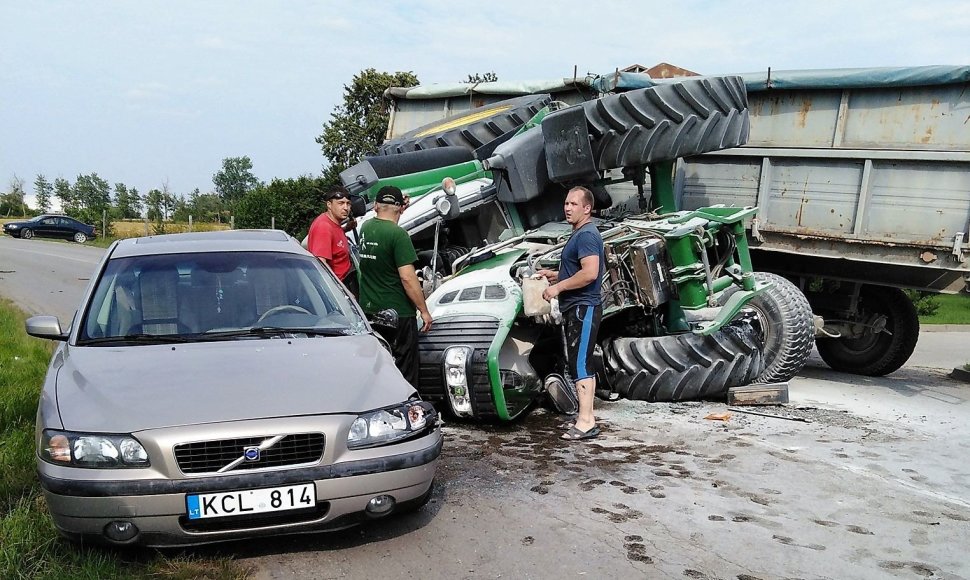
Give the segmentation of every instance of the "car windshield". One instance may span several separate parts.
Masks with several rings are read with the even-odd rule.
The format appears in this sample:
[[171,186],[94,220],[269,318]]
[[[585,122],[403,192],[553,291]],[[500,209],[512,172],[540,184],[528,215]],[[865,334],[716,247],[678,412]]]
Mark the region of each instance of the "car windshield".
[[288,336],[326,336],[367,332],[366,324],[336,281],[316,260],[308,256],[271,252],[226,252],[220,253],[164,254],[111,259],[99,280],[85,312],[77,344],[148,344],[265,338]]

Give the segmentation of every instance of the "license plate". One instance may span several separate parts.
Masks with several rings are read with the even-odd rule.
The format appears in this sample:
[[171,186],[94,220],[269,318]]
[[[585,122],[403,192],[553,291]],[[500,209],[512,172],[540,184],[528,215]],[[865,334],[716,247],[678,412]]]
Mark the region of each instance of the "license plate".
[[205,494],[186,495],[188,518],[192,520],[215,517],[226,517],[309,508],[315,507],[316,502],[314,483],[290,486]]

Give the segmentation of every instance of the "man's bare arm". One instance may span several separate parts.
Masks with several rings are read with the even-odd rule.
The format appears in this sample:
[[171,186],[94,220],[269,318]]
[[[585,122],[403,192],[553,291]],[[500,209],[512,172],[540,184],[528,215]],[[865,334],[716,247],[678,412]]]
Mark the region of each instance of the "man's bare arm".
[[544,291],[543,296],[547,301],[559,295],[562,291],[582,288],[595,281],[599,274],[599,256],[594,255],[585,257],[580,260],[581,269],[571,276],[552,285]]
[[431,329],[432,319],[425,300],[414,266],[409,264],[398,268],[399,274],[403,284],[405,292],[408,297],[416,306],[421,315],[423,322],[422,332],[426,332]]

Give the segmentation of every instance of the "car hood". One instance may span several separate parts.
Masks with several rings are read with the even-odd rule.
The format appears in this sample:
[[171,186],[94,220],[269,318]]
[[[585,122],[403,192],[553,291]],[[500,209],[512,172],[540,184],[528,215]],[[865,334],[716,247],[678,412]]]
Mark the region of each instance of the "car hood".
[[312,414],[357,413],[402,402],[416,392],[395,367],[392,357],[371,334],[335,337],[243,340],[185,344],[114,347],[68,347],[56,380],[56,401],[65,430],[124,433],[171,426]]

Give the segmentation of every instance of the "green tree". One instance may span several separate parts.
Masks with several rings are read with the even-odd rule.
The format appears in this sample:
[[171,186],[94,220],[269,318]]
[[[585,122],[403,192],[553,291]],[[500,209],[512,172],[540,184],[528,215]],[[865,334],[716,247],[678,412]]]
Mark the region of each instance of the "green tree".
[[74,192],[74,198],[83,209],[99,210],[110,206],[110,186],[107,181],[100,177],[95,173],[85,175],[79,175],[73,186]]
[[248,193],[257,187],[260,182],[252,172],[253,164],[248,156],[232,157],[223,159],[221,169],[212,176],[216,191],[226,205],[231,207]]
[[302,176],[295,179],[273,179],[271,183],[261,185],[241,200],[236,209],[236,226],[243,228],[269,228],[274,220],[276,227],[299,239],[305,236],[313,219],[319,215],[324,207],[323,195],[331,184],[321,177]]
[[76,210],[77,206],[75,202],[73,188],[70,182],[63,178],[59,177],[54,180],[54,195],[60,201],[61,211],[67,213],[71,213]]
[[162,185],[161,196],[161,207],[163,219],[167,219],[170,218],[176,205],[178,197],[170,191],[167,181]]
[[94,173],[84,175],[79,175],[72,188],[75,207],[66,213],[88,224],[97,224],[103,235],[107,236],[111,235],[112,228],[111,223],[111,188],[108,182]]
[[[188,222],[188,219],[191,214],[188,202],[184,196],[175,196],[170,215],[172,221],[183,223]],[[197,221],[197,218],[193,217],[193,219]]]
[[137,218],[141,217],[143,209],[143,202],[142,197],[136,188],[132,188],[128,190],[128,201],[131,212],[131,218]]
[[145,198],[146,216],[148,220],[155,222],[157,226],[161,226],[163,219],[163,212],[162,208],[163,204],[163,194],[161,190],[157,189],[152,189],[146,194]]
[[9,216],[16,212],[18,215],[26,217],[27,213],[27,207],[25,201],[24,180],[15,175],[10,180],[9,192],[0,196],[0,210],[4,215]]
[[498,80],[498,76],[494,71],[490,71],[492,72],[470,74],[466,81],[460,81],[462,82],[471,84],[487,82],[494,82]]
[[38,208],[41,213],[46,213],[50,211],[51,205],[51,201],[54,191],[54,187],[52,183],[48,181],[43,174],[38,174],[34,182],[34,188]]
[[118,181],[114,186],[113,208],[112,212],[115,217],[121,219],[129,219],[131,214],[129,193],[126,185]]
[[189,196],[188,203],[188,208],[189,214],[193,216],[194,220],[209,222],[221,221],[221,214],[224,207],[219,196],[213,193],[202,194],[197,187]]
[[328,122],[323,125],[323,133],[315,139],[329,163],[325,179],[334,183],[339,172],[355,163],[363,156],[374,152],[383,141],[388,127],[391,102],[384,94],[389,87],[410,87],[419,84],[417,76],[411,72],[385,73],[369,68],[354,76],[349,86],[344,86],[343,103],[335,107]]

